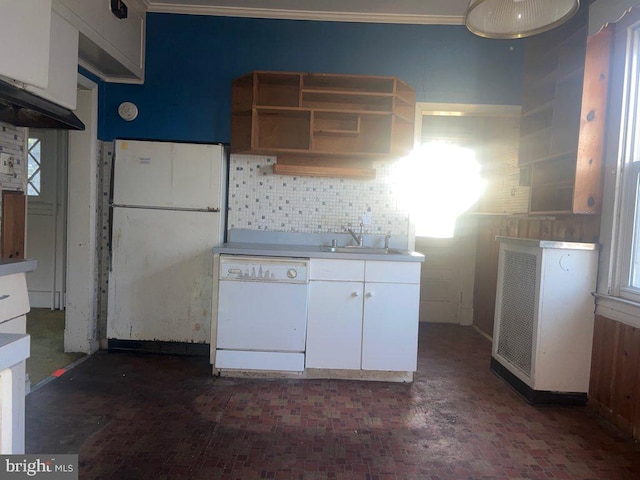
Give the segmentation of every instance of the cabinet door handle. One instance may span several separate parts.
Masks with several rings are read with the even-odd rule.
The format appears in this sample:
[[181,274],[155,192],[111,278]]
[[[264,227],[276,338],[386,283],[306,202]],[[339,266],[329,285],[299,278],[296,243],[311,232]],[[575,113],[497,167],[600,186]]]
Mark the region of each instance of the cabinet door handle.
[[10,295],[6,294],[8,295],[0,295],[0,300],[4,300],[10,297]]
[[374,296],[373,292],[367,292],[366,297],[369,298],[373,297]]
[[354,291],[352,294],[352,297],[357,297],[359,296],[359,292],[358,291]]

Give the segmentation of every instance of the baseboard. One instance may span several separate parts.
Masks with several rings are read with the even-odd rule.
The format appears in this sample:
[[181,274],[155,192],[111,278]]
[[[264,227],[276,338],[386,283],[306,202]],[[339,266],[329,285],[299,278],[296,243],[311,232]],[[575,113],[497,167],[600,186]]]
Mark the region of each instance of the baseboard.
[[[51,309],[52,303],[52,295],[51,291],[40,291],[28,290],[29,302],[30,308],[44,308]],[[56,292],[55,296],[54,305],[54,309],[60,309],[60,292]]]
[[209,344],[199,343],[174,342],[152,341],[108,339],[108,351],[130,351],[142,353],[164,354],[171,355],[198,356],[208,357],[210,354],[210,348]]
[[554,405],[557,406],[585,406],[587,403],[587,393],[571,392],[563,392],[541,391],[533,389],[512,373],[505,367],[492,357],[490,367],[494,373],[508,384],[526,400],[530,404],[536,406]]

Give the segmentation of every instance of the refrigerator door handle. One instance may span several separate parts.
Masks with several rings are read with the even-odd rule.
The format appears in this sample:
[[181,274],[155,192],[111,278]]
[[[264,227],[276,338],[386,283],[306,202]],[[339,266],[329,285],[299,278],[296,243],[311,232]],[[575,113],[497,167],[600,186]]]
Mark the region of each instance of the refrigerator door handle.
[[196,212],[217,213],[221,212],[221,209],[216,207],[198,208],[176,207],[161,207],[155,206],[137,205],[115,204],[111,204],[111,208],[124,208],[135,209],[152,210],[175,211],[189,211]]

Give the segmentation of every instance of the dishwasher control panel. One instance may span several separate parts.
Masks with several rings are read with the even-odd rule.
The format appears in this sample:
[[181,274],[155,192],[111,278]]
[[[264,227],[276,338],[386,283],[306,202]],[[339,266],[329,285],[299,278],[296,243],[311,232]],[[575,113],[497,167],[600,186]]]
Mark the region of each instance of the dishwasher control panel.
[[271,282],[300,283],[308,283],[308,260],[295,258],[281,257],[268,257],[220,255],[220,272],[219,276],[220,280],[229,280]]

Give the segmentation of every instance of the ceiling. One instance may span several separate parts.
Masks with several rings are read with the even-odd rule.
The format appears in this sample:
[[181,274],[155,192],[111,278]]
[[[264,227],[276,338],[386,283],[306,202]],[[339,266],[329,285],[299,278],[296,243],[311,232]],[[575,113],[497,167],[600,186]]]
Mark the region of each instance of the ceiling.
[[464,25],[464,14],[470,0],[144,0],[150,12],[243,17],[330,21],[382,23]]

